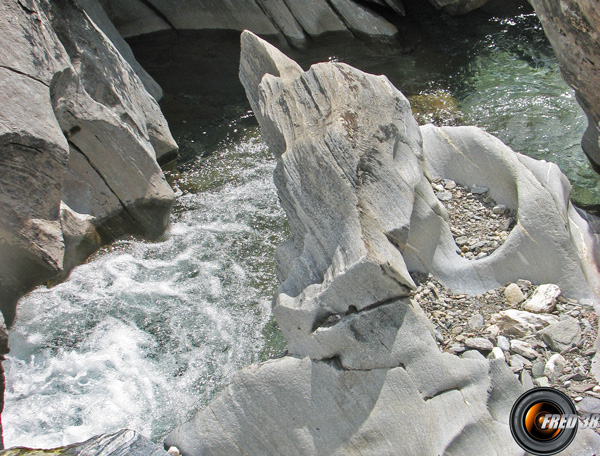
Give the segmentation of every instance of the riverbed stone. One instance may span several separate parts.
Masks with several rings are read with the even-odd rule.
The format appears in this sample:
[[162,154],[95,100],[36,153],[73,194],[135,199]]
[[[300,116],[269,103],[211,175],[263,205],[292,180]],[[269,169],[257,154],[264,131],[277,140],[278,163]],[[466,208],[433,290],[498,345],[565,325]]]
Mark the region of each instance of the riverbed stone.
[[525,298],[525,297],[519,286],[515,283],[511,283],[505,288],[504,295],[507,300],[510,306],[514,306],[522,302]]
[[500,334],[497,338],[497,346],[501,349],[506,352],[510,350],[510,342],[508,338]]
[[488,352],[492,350],[494,346],[488,339],[480,337],[474,338],[469,338],[465,340],[465,345],[470,348],[481,351]]
[[568,316],[566,318],[550,325],[539,333],[543,341],[555,352],[560,352],[578,343],[581,337],[581,329],[578,320],[572,317]]
[[564,357],[557,353],[554,353],[549,359],[546,364],[544,368],[544,375],[549,378],[552,382],[556,380],[562,373],[566,363],[566,361]]
[[540,313],[549,313],[553,311],[556,305],[557,299],[560,295],[561,291],[557,285],[551,284],[544,284],[539,286],[529,298],[523,304],[523,309],[531,312]]

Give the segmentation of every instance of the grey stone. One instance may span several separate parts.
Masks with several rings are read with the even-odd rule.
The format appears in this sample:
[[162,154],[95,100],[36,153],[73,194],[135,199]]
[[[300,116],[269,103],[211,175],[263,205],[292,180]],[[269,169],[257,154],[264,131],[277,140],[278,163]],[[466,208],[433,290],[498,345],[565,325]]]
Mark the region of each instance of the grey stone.
[[494,346],[488,339],[480,337],[475,338],[469,338],[465,340],[465,345],[469,348],[487,352],[492,350]]
[[379,15],[365,7],[350,0],[329,0],[331,4],[343,19],[345,23],[352,32],[361,35],[368,35],[373,38],[377,39],[386,38],[390,39],[396,36],[398,32],[396,27]]
[[461,358],[471,359],[480,360],[485,360],[485,358],[479,350],[475,349],[476,350],[468,350],[462,353]]
[[555,352],[560,352],[578,343],[581,337],[581,329],[577,319],[567,316],[567,318],[556,323],[552,324],[540,332],[540,335],[543,341]]
[[12,322],[17,299],[35,286],[48,280],[64,278],[72,267],[80,262],[101,245],[128,233],[158,236],[167,226],[174,196],[157,162],[157,157],[176,154],[177,148],[156,100],[147,91],[136,72],[117,50],[123,43],[115,45],[89,17],[102,17],[95,3],[90,0],[85,2],[90,10],[89,16],[77,2],[43,2],[29,0],[26,8],[17,2],[1,2],[0,7],[0,84],[4,87],[0,96],[0,202],[3,208],[0,214],[0,230],[4,234],[0,247],[0,306],[8,324]]
[[538,378],[536,378],[532,381],[539,387],[550,387],[550,382],[548,378],[544,376]]
[[503,350],[504,351],[509,351],[510,349],[510,342],[508,338],[504,336],[501,335],[497,337],[497,346]]
[[498,347],[494,347],[488,356],[488,358],[493,359],[498,359],[505,360],[505,356],[503,351]]
[[503,214],[506,210],[506,206],[504,205],[497,205],[493,207],[492,211],[493,213],[498,215]]
[[518,354],[526,358],[531,359],[535,359],[540,355],[533,348],[529,343],[519,340],[515,339],[510,341],[511,352]]
[[577,404],[577,408],[579,412],[583,414],[587,414],[600,413],[600,399],[587,396]]
[[560,288],[556,285],[552,284],[545,284],[539,286],[529,298],[523,304],[523,309],[531,312],[540,313],[549,313],[553,311],[556,305],[557,299],[561,292]]
[[445,191],[438,194],[437,193],[437,198],[441,201],[445,202],[453,200],[452,199],[452,193],[448,191]]
[[532,372],[533,379],[534,378],[542,377],[544,375],[545,363],[540,361],[537,361],[533,363],[531,372]]
[[488,187],[476,184],[471,187],[471,193],[476,194],[483,194],[488,192],[489,190],[489,188]]
[[524,389],[527,390],[534,388],[534,383],[532,378],[528,371],[525,369],[521,371],[520,377],[521,385],[522,383]]

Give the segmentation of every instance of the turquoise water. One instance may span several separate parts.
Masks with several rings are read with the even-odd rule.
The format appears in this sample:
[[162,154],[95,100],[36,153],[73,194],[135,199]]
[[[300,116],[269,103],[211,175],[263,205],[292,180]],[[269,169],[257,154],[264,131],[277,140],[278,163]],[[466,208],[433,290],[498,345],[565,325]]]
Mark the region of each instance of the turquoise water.
[[[41,287],[22,300],[10,337],[12,350],[5,363],[7,374],[6,404],[3,419],[6,444],[48,447],[70,443],[125,427],[135,429],[157,440],[217,394],[240,368],[280,353],[286,346],[271,316],[271,302],[276,283],[273,260],[274,250],[289,234],[272,182],[273,161],[261,138],[237,77],[239,46],[237,33],[179,33],[161,33],[131,42],[138,58],[165,89],[162,106],[181,151],[180,163],[167,174],[178,196],[169,232],[157,243],[125,238],[100,251],[85,264],[75,269],[67,281],[50,289]],[[591,171],[578,145],[586,123],[570,89],[562,81],[555,58],[534,15],[522,11],[508,19],[477,14],[469,18],[437,18],[415,25],[407,46],[415,49],[403,56],[341,37],[329,37],[305,52],[287,50],[306,67],[315,61],[340,60],[373,73],[385,74],[408,96],[428,95],[435,101],[441,95],[453,105],[447,122],[476,124],[501,138],[519,152],[557,162],[575,185],[580,195],[600,201],[597,177]]]

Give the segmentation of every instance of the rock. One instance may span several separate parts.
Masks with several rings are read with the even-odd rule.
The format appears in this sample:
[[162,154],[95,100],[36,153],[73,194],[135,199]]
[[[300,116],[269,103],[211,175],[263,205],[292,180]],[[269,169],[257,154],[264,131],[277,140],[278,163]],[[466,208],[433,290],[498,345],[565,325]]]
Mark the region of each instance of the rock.
[[456,237],[455,243],[460,247],[464,245],[468,244],[469,240],[466,236],[461,236],[457,238]]
[[576,92],[577,99],[588,117],[588,126],[582,142],[582,146],[596,172],[600,171],[600,50],[596,44],[600,39],[600,19],[597,2],[593,0],[562,0],[558,2],[550,0],[533,0],[531,1],[558,58],[564,79]]
[[462,353],[461,358],[470,359],[480,360],[484,360],[485,358],[481,353],[479,350],[475,349],[476,350],[468,350]]
[[544,371],[544,376],[548,377],[553,383],[562,373],[566,363],[566,360],[559,354],[553,354],[549,359],[545,366]]
[[98,10],[91,11],[92,0],[84,2],[91,9],[89,16],[77,2],[42,2],[30,0],[25,8],[20,2],[3,2],[0,6],[0,47],[4,50],[0,55],[0,79],[3,90],[0,99],[0,196],[3,209],[0,215],[0,230],[4,234],[0,247],[0,307],[9,326],[13,321],[17,299],[37,285],[65,277],[73,266],[81,262],[100,246],[128,233],[142,234],[151,237],[159,236],[167,226],[174,196],[157,162],[157,158],[176,155],[177,147],[156,101],[146,90],[140,78],[101,29],[89,17],[98,17]]
[[534,388],[534,383],[532,378],[528,371],[524,369],[524,370],[521,371],[520,378],[521,383],[526,391],[527,390]]
[[504,351],[509,351],[510,349],[510,342],[508,338],[504,336],[500,335],[497,338],[497,346],[503,350]]
[[504,352],[498,347],[494,347],[488,356],[488,358],[493,359],[498,359],[505,360]]
[[584,397],[577,405],[577,410],[582,414],[589,414],[600,413],[600,399],[591,397]]
[[[415,288],[400,250],[412,230],[414,208],[422,199],[435,208],[439,204],[424,173],[420,134],[406,98],[383,77],[365,74],[342,63],[316,64],[306,72],[267,43],[246,31],[242,36],[240,76],[269,146],[277,161],[275,177],[279,197],[289,219],[292,238],[284,255],[291,263],[278,273],[283,281],[274,298],[274,315],[288,342],[290,355],[246,368],[235,375],[230,386],[192,420],[173,430],[165,444],[177,446],[185,456],[205,454],[350,454],[359,447],[363,455],[394,454],[399,447],[407,454],[468,454],[471,439],[477,439],[477,453],[519,454],[519,449],[510,436],[507,419],[514,402],[524,389],[503,361],[462,358],[439,351],[424,311],[409,296]],[[452,410],[452,419],[448,421],[447,410]]]
[[552,324],[540,332],[540,335],[543,341],[555,352],[560,352],[578,343],[581,336],[581,330],[578,321],[571,317],[567,316],[567,318],[558,322]]
[[523,305],[523,309],[531,312],[540,313],[549,313],[553,311],[556,305],[557,299],[561,292],[560,288],[556,285],[552,284],[545,284],[539,286],[530,297]]
[[[70,445],[52,450],[31,450],[27,448],[13,448],[6,453],[12,455],[25,454],[57,454],[69,456],[168,456],[173,453],[166,452],[163,448],[144,437],[134,431],[128,430],[122,430],[114,433],[96,436],[84,442]],[[19,450],[23,450],[22,454]]]
[[444,182],[444,188],[447,190],[452,190],[456,188],[457,184],[452,180],[446,179]]
[[452,193],[448,191],[446,191],[439,193],[437,196],[437,198],[441,201],[447,202],[452,200]]
[[481,185],[476,184],[471,187],[471,193],[478,195],[481,194],[487,193],[489,190],[489,188]]
[[494,347],[492,343],[488,339],[479,337],[477,338],[469,338],[465,340],[466,347],[473,349],[487,352],[491,351]]
[[180,456],[180,452],[178,448],[173,446],[171,446],[167,451],[168,454],[172,456]]
[[[418,244],[414,260],[410,251],[405,254],[407,264],[416,269],[424,268],[447,287],[464,291],[470,285],[469,293],[476,294],[522,279],[538,283],[556,283],[564,293],[577,299],[588,298],[597,300],[590,288],[600,287],[600,280],[596,260],[592,255],[595,250],[592,231],[588,223],[567,201],[571,186],[555,165],[536,161],[510,151],[497,140],[472,127],[439,127],[425,125],[420,128],[423,135],[423,150],[431,179],[449,178],[470,188],[482,182],[489,188],[489,196],[499,203],[515,209],[518,219],[516,225],[507,236],[505,243],[491,255],[478,261],[455,258],[455,243],[450,244],[448,253],[442,254],[446,240],[444,223],[431,216],[426,230],[418,235],[414,231],[408,245],[414,246],[417,239],[423,242],[433,231],[439,242],[429,242],[429,246]],[[493,276],[497,283],[486,287],[475,287]],[[471,276],[472,269],[480,271],[477,279]],[[419,216],[425,218],[427,213],[424,207]],[[548,247],[540,250],[540,244]],[[564,224],[566,219],[570,228]]]
[[331,4],[342,18],[347,27],[353,32],[359,35],[374,37],[381,40],[383,37],[394,38],[398,31],[395,26],[373,11],[362,5],[349,0],[329,0]]
[[510,283],[504,291],[504,296],[508,302],[511,306],[515,306],[521,303],[525,298],[525,296],[519,287],[516,283]]
[[491,321],[499,326],[501,332],[518,337],[523,337],[527,335],[532,334],[553,323],[557,323],[559,320],[555,315],[535,314],[530,312],[513,309],[508,309],[492,316]]
[[483,315],[479,314],[474,314],[476,315],[471,316],[469,320],[468,324],[471,329],[476,330],[484,326],[484,319]]
[[510,342],[511,352],[513,352],[523,356],[529,359],[535,359],[540,355],[533,348],[529,343],[519,340],[515,339]]
[[[273,313],[288,342],[290,355],[246,368],[235,375],[230,386],[190,421],[178,427],[166,438],[166,446],[176,445],[184,455],[290,454],[307,455],[357,453],[366,455],[396,454],[399,448],[406,454],[522,454],[509,432],[508,415],[524,388],[502,360],[460,358],[440,351],[427,316],[411,296],[416,287],[408,272],[408,262],[422,257],[420,271],[428,271],[430,246],[444,220],[443,211],[426,176],[420,130],[412,116],[407,99],[383,77],[368,75],[339,62],[313,65],[307,72],[274,48],[247,31],[242,36],[240,76],[266,140],[277,161],[275,177],[279,198],[290,222],[291,240],[285,245],[278,275],[283,280],[274,299]],[[446,224],[444,245],[455,255],[456,245]],[[588,444],[595,435],[581,431],[577,435]]]
[[493,207],[492,211],[493,213],[498,215],[503,214],[506,210],[506,206],[504,205],[497,205]]
[[534,384],[538,386],[539,387],[550,387],[550,382],[548,378],[544,376],[540,377],[533,380]]
[[532,364],[532,370],[531,370],[533,378],[538,378],[543,376],[544,374],[545,367],[545,363],[540,361],[537,361]]

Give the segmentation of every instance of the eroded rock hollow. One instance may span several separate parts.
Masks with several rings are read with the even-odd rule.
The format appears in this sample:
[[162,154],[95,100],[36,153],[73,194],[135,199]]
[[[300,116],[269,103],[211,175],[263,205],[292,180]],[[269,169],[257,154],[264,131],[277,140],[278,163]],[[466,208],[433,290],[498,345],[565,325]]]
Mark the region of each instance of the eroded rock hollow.
[[[240,76],[265,139],[278,161],[274,176],[280,200],[290,222],[293,237],[278,249],[277,266],[281,285],[275,297],[274,314],[288,342],[289,355],[239,371],[230,386],[190,422],[179,427],[165,441],[190,455],[279,454],[318,455],[442,454],[446,455],[523,454],[510,435],[508,417],[513,403],[525,389],[503,360],[468,359],[439,351],[428,319],[412,296],[415,285],[409,271],[429,272],[454,290],[476,294],[517,278],[559,284],[571,297],[595,299],[600,277],[593,258],[594,236],[569,201],[569,183],[555,165],[526,158],[475,127],[418,127],[406,98],[383,76],[369,75],[342,63],[320,63],[305,71],[275,48],[249,32],[243,32]],[[460,256],[452,237],[445,212],[429,182],[435,177],[449,178],[466,187],[485,184],[494,199],[517,212],[517,224],[503,245],[486,258],[470,261]],[[585,454],[600,446],[600,436],[581,430],[567,454]]]

